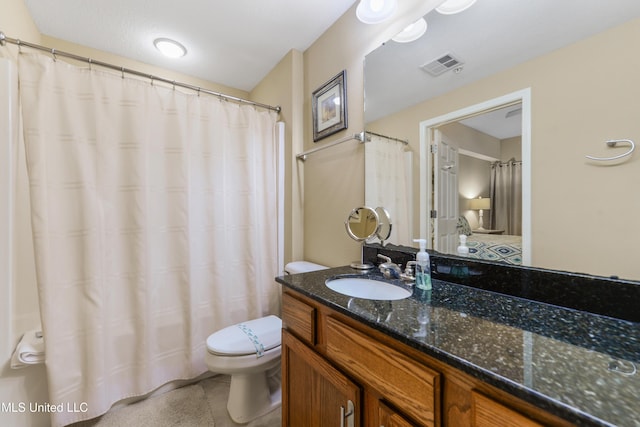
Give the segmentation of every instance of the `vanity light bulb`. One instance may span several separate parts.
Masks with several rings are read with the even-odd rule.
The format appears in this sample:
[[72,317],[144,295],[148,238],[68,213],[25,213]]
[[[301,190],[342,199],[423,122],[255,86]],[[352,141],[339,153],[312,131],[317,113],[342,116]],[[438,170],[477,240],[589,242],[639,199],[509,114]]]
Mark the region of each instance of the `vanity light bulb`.
[[372,11],[376,12],[380,12],[384,6],[384,0],[370,0],[370,7]]
[[424,35],[427,29],[427,23],[424,18],[420,18],[419,20],[408,26],[402,31],[392,38],[393,41],[400,43],[408,43],[414,41],[418,39]]
[[436,11],[442,14],[448,15],[455,14],[459,13],[467,9],[473,5],[477,0],[448,0],[436,8]]
[[360,1],[356,9],[356,15],[361,22],[368,24],[377,24],[385,21],[391,17],[395,12],[397,8],[397,0],[360,0]]

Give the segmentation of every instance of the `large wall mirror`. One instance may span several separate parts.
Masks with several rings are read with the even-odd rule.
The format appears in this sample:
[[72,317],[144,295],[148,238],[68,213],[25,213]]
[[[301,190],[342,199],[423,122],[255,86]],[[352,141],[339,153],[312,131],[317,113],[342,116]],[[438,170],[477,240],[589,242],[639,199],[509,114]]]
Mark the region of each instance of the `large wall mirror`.
[[628,150],[625,146],[610,147],[604,142],[611,139],[629,139],[640,142],[640,57],[634,50],[640,35],[640,3],[635,0],[581,0],[551,1],[478,0],[472,7],[457,15],[443,15],[433,11],[426,15],[427,30],[419,39],[406,43],[390,40],[365,57],[365,128],[375,136],[376,145],[365,146],[365,202],[390,206],[400,234],[391,236],[390,243],[411,246],[413,238],[426,236],[435,250],[455,253],[458,232],[468,232],[478,258],[598,275],[640,280],[640,264],[635,261],[640,228],[635,225],[636,212],[640,212],[640,194],[630,183],[640,182],[640,153],[614,161],[597,162],[585,156],[608,157]]

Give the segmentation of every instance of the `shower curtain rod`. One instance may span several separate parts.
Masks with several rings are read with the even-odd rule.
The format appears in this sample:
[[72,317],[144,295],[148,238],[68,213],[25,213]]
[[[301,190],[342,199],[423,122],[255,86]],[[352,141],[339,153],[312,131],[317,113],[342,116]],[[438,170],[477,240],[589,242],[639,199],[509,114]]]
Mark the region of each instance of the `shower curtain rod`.
[[408,140],[404,140],[393,137],[391,137],[373,132],[369,131],[365,131],[366,134],[370,134],[376,136],[403,143],[403,144],[408,145],[409,143],[409,141]]
[[137,76],[150,79],[152,81],[157,81],[195,91],[199,94],[202,93],[218,97],[220,99],[242,103],[275,111],[281,113],[281,106],[272,106],[209,90],[200,87],[163,78],[153,75],[104,62],[62,51],[36,44],[31,43],[8,37],[0,30],[0,46],[4,46],[7,42],[18,46],[18,48],[24,46],[35,49],[48,52],[55,58],[58,56],[88,63],[90,65],[94,64],[102,67]]
[[491,166],[505,166],[511,164],[522,164],[523,162],[522,160],[518,161],[514,160],[504,162],[496,161],[491,164]]

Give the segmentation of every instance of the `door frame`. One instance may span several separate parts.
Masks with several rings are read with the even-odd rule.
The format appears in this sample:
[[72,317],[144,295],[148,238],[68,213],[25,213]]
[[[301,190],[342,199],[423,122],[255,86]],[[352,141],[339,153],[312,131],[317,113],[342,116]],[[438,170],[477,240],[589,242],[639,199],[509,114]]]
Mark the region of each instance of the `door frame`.
[[439,116],[419,122],[420,140],[420,180],[419,184],[420,192],[420,237],[431,243],[433,236],[432,221],[430,217],[430,212],[434,202],[432,198],[433,190],[431,175],[433,164],[430,147],[433,143],[433,129],[444,124],[456,121],[510,104],[520,102],[522,106],[521,124],[522,128],[522,158],[523,162],[522,169],[522,265],[531,265],[531,247],[532,243],[531,222],[531,88],[527,88],[476,104]]

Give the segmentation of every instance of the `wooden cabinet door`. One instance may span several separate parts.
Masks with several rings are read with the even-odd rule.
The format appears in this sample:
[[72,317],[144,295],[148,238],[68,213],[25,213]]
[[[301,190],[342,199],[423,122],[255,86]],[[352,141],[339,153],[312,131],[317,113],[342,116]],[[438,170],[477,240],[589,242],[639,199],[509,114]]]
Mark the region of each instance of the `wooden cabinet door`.
[[415,425],[410,422],[401,415],[386,405],[381,401],[379,401],[378,408],[378,414],[380,427],[415,427]]
[[475,391],[472,391],[472,399],[473,403],[472,412],[472,422],[473,427],[543,427],[542,425],[507,407]]
[[441,427],[441,400],[440,373],[433,370],[402,353],[369,337],[334,318],[328,317],[326,321],[326,357],[358,381],[369,386],[378,392],[387,401],[423,427]]
[[360,427],[361,395],[360,387],[328,363],[325,359],[288,332],[283,329],[282,338],[282,415],[283,427]]

